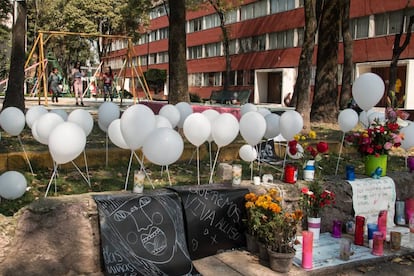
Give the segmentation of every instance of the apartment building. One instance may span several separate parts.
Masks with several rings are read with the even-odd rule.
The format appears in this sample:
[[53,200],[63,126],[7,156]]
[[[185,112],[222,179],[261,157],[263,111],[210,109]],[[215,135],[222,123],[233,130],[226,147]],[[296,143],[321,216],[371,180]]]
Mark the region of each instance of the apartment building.
[[[305,21],[304,17],[303,0],[246,0],[236,9],[228,13],[227,21],[230,37],[231,71],[230,90],[252,90],[250,102],[259,103],[269,103],[283,105],[284,96],[293,91],[297,74],[297,69],[303,38]],[[410,3],[404,17],[403,12],[408,0],[351,0],[350,14],[353,40],[353,60],[355,78],[365,72],[373,72],[379,74],[387,84],[395,34],[399,32],[401,22],[404,18],[404,24],[408,24],[409,15],[414,15],[414,3]],[[219,17],[210,6],[201,9],[187,12],[186,30],[187,34],[187,62],[189,86],[190,93],[198,94],[202,98],[209,98],[211,92],[222,88],[225,69],[225,61]],[[168,70],[168,58],[175,53],[168,51],[168,7],[162,5],[154,7],[150,15],[151,21],[149,27],[143,34],[140,40],[133,47],[133,66],[140,65],[143,71],[153,68]],[[412,42],[401,55],[398,67],[398,78],[401,84],[398,96],[402,100],[404,109],[414,109],[414,42]],[[121,70],[124,63],[127,41],[113,41],[112,50],[105,60],[115,70]],[[338,83],[341,84],[342,61],[343,61],[342,45],[339,44],[339,68]],[[312,67],[312,77],[316,68]]]

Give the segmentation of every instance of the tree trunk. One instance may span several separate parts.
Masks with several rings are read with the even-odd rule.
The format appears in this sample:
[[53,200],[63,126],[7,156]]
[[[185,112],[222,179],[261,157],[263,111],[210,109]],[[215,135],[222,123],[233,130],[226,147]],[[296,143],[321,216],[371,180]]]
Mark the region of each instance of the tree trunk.
[[305,7],[305,31],[304,40],[298,66],[298,75],[295,86],[293,96],[294,102],[296,102],[296,111],[302,115],[303,119],[303,133],[309,133],[310,129],[310,114],[311,110],[310,97],[310,85],[313,51],[314,53],[315,40],[315,36],[317,28],[317,22],[315,12],[315,0],[304,2]]
[[318,42],[317,69],[316,73],[314,95],[311,112],[311,121],[319,122],[337,123],[338,107],[338,95],[337,78],[338,52],[340,7],[340,1],[338,0],[325,1],[322,11],[319,29]]
[[353,67],[352,57],[353,53],[353,43],[352,36],[350,30],[350,21],[349,17],[350,11],[350,0],[342,0],[341,11],[342,34],[343,40],[343,51],[344,56],[342,78],[342,84],[340,96],[340,109],[344,109],[348,107],[348,103],[349,103],[352,97],[352,93]]
[[17,5],[17,12],[16,19],[13,25],[12,34],[12,41],[11,58],[9,78],[6,92],[5,97],[3,104],[3,109],[11,106],[16,107],[20,109],[25,113],[24,88],[25,74],[24,70],[25,58],[25,36],[26,32],[25,28],[26,24],[26,3],[23,1],[18,1],[14,4]]
[[407,31],[404,41],[401,46],[401,39],[404,32],[404,20],[406,13],[404,9],[404,11],[400,28],[400,32],[395,35],[393,51],[391,60],[390,67],[389,83],[387,91],[388,98],[387,103],[387,107],[398,108],[399,106],[398,100],[395,95],[395,86],[397,78],[397,73],[398,63],[400,56],[409,44],[410,42],[412,31],[411,29],[414,22],[414,16],[410,16],[408,26],[406,29]]
[[170,12],[169,19],[169,52],[171,53],[169,56],[169,94],[168,99],[170,104],[175,104],[179,102],[189,102],[190,100],[188,89],[188,82],[186,58],[186,37],[185,26],[186,22],[185,17],[186,12],[185,0],[169,1]]

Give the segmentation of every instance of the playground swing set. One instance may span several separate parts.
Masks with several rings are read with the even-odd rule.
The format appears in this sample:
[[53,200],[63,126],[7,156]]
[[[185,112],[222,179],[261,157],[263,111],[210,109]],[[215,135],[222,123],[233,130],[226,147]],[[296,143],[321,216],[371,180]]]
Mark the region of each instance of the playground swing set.
[[[48,106],[48,97],[47,76],[46,76],[48,60],[49,57],[45,57],[44,46],[53,36],[68,36],[93,37],[115,39],[124,39],[128,41],[128,48],[126,53],[126,57],[115,81],[114,90],[120,96],[122,105],[122,93],[124,85],[127,81],[126,73],[127,69],[130,69],[131,75],[131,92],[135,104],[137,101],[137,93],[135,93],[135,76],[144,92],[147,99],[152,100],[148,85],[143,73],[141,66],[133,66],[132,57],[135,56],[133,45],[131,37],[126,36],[82,33],[58,31],[39,31],[37,37],[25,63],[25,72],[37,69],[34,80],[34,85],[31,91],[31,95],[35,95],[37,90],[39,106],[41,103],[41,93],[43,90],[44,101],[44,105]],[[38,54],[38,61],[30,66],[29,63],[37,49]],[[102,61],[96,69],[91,79],[96,79],[103,62]],[[89,81],[84,93],[85,95],[90,89],[91,82]],[[62,84],[67,87],[66,83]],[[117,82],[121,79],[121,83]]]

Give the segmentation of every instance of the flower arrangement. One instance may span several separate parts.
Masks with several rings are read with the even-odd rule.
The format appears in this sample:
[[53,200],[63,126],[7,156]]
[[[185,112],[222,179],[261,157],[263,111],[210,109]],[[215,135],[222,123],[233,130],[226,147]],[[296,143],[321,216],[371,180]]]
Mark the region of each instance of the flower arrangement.
[[387,120],[383,121],[377,118],[365,129],[358,131],[346,136],[345,141],[346,144],[352,145],[357,147],[358,151],[362,156],[373,155],[379,156],[380,155],[388,154],[392,148],[397,148],[401,146],[402,139],[402,135],[400,133],[400,126],[396,121],[390,112],[390,115]]
[[335,203],[335,194],[332,192],[323,188],[319,181],[316,180],[311,182],[308,186],[301,189],[301,206],[303,211],[307,217],[313,217],[315,218],[320,217],[320,213],[323,208],[330,205]]
[[296,240],[296,232],[297,227],[301,221],[303,214],[301,210],[297,210],[292,212],[288,212],[282,208],[282,200],[277,190],[272,188],[266,193],[262,195],[258,195],[252,192],[245,195],[246,202],[245,205],[247,212],[247,219],[246,221],[248,233],[256,237],[260,241],[276,252],[283,253],[289,253],[294,252],[294,244]]
[[301,145],[300,145],[296,139],[295,139],[288,142],[288,154],[291,158],[296,159],[305,158],[306,160],[313,159],[316,161],[320,161],[322,157],[321,158],[321,154],[325,153],[328,151],[329,147],[327,143],[322,141],[317,143],[315,147],[310,145],[306,145],[304,150]]

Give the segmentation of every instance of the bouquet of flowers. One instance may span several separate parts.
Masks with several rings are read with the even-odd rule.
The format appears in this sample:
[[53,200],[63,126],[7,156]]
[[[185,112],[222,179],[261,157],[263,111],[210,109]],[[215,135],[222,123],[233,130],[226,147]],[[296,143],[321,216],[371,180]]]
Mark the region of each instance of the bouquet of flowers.
[[294,243],[296,240],[296,233],[297,227],[302,219],[303,215],[301,210],[296,210],[292,212],[288,212],[282,208],[282,199],[276,189],[270,189],[266,194],[258,195],[252,192],[245,195],[246,202],[245,206],[247,210],[247,218],[246,222],[248,230],[248,233],[258,238],[258,240],[276,252],[283,253],[289,253],[294,251]]
[[311,182],[308,187],[303,187],[301,191],[301,203],[302,209],[307,217],[312,217],[316,218],[320,216],[321,210],[325,207],[335,203],[335,194],[332,192],[323,188],[319,181],[315,180],[316,181]]
[[383,121],[377,118],[366,128],[361,131],[355,132],[345,137],[345,143],[351,145],[352,145],[357,147],[358,151],[362,156],[371,155],[375,155],[377,156],[387,154],[392,148],[396,148],[401,146],[402,139],[402,135],[400,133],[400,127],[396,120],[390,119]]

